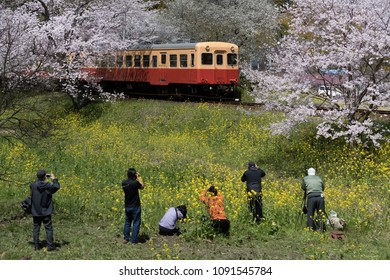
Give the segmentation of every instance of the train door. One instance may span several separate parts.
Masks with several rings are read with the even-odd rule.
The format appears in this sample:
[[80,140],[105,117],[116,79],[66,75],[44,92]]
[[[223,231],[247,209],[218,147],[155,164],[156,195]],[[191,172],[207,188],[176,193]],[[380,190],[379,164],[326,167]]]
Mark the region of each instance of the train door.
[[227,79],[226,64],[225,51],[217,50],[214,53],[214,70],[215,68],[214,74],[215,72],[214,78],[216,83],[218,84],[222,84],[226,83]]
[[160,78],[160,84],[162,85],[166,85],[168,84],[167,77],[167,66],[168,68],[167,59],[167,53],[165,52],[161,52],[160,55],[159,59],[160,63],[159,65],[160,71],[159,70],[160,75],[159,80]]
[[190,78],[189,76],[190,82],[195,83],[198,79],[197,75],[197,71],[195,69],[195,52],[193,51],[190,52],[189,61],[189,66],[188,64],[190,71]]

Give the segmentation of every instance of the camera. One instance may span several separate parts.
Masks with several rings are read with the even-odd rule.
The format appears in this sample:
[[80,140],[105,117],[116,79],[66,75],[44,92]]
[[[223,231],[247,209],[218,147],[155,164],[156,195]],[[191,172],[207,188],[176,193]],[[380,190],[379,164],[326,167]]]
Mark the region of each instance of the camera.
[[46,178],[50,178],[51,176],[51,174],[46,174]]

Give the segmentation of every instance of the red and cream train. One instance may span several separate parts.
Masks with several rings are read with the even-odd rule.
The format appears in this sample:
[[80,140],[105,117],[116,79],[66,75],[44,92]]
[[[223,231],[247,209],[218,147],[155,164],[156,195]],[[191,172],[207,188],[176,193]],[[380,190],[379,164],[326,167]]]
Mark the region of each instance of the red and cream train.
[[105,90],[114,90],[118,92],[149,92],[154,94],[175,96],[176,95],[184,95],[208,98],[239,99],[239,94],[236,89],[239,81],[238,56],[238,46],[232,43],[220,42],[200,42],[196,43],[152,44],[143,47],[116,52],[114,55],[105,56],[94,63],[95,66],[90,66],[83,68],[84,72],[98,81]]

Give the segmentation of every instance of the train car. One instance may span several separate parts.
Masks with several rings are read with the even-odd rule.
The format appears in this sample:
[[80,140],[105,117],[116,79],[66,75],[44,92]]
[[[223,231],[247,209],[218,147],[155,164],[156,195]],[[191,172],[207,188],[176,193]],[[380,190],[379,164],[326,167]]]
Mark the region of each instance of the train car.
[[180,95],[197,96],[207,98],[239,99],[239,94],[236,89],[239,81],[238,56],[238,46],[232,43],[220,42],[199,42],[197,43],[151,44],[133,49],[119,51],[114,54],[104,56],[94,63],[97,66],[86,67],[82,70],[97,80],[105,90],[114,90],[120,92],[146,92],[173,96]]

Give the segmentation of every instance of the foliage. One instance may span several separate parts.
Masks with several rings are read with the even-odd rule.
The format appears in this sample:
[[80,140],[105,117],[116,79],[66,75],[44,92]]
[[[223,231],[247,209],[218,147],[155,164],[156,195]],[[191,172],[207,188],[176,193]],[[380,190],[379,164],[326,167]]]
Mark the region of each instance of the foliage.
[[[309,118],[320,116],[322,118],[317,127],[317,136],[332,139],[341,138],[352,144],[377,145],[389,140],[388,131],[373,122],[373,113],[382,108],[388,108],[390,99],[390,81],[389,62],[390,52],[389,1],[355,0],[340,2],[329,0],[300,0],[294,2],[289,12],[291,20],[287,36],[283,38],[271,59],[275,63],[269,71],[248,74],[259,86],[257,93],[260,100],[268,100],[269,106],[283,108],[289,113],[286,120],[273,127],[276,133],[288,133],[294,125],[304,122]],[[320,95],[316,89],[320,84],[337,90],[341,95],[339,99],[331,95]]]
[[[266,127],[281,118],[281,114],[217,105],[138,100],[113,103],[91,104],[79,113],[60,117],[56,122],[55,137],[40,141],[39,146],[13,145],[1,141],[0,161],[13,171],[4,178],[10,182],[0,182],[0,230],[4,233],[0,238],[0,254],[3,259],[31,258],[36,259],[388,259],[388,239],[390,195],[387,182],[390,178],[389,162],[390,144],[369,151],[360,146],[352,150],[346,144],[315,140],[314,125],[302,125],[290,139],[272,135]],[[31,238],[32,222],[30,217],[24,218],[19,205],[28,193],[28,182],[34,181],[36,172],[40,167],[52,172],[59,178],[61,189],[54,197],[55,213],[53,218],[56,243],[61,247],[58,252],[35,251],[27,244]],[[304,218],[300,213],[302,191],[299,185],[307,167],[314,167],[325,182],[326,210],[334,210],[347,221],[346,242],[331,240],[328,233],[304,231]],[[130,249],[121,243],[124,222],[123,195],[120,184],[130,166],[136,167],[147,186],[141,193],[142,207],[142,220],[141,235],[147,241]],[[264,208],[267,219],[260,226],[252,222],[246,199],[245,187],[240,178],[249,160],[255,160],[267,173],[264,179]],[[200,191],[214,183],[223,194],[228,218],[231,222],[231,237],[225,238],[212,231],[204,221],[205,207],[199,200]],[[169,207],[186,203],[189,212],[186,221],[178,225],[186,232],[179,237],[158,237],[158,222]],[[83,117],[84,110],[89,113]]]
[[165,26],[173,26],[178,31],[174,34],[179,37],[193,39],[196,41],[223,41],[235,43],[241,48],[240,53],[243,58],[249,59],[262,54],[266,49],[268,44],[273,40],[277,26],[277,10],[269,1],[263,0],[223,0],[219,1],[201,0],[174,0],[166,3],[168,8],[161,13]]
[[293,0],[273,0],[274,4],[282,11],[284,11],[288,10],[288,9],[293,2]]

